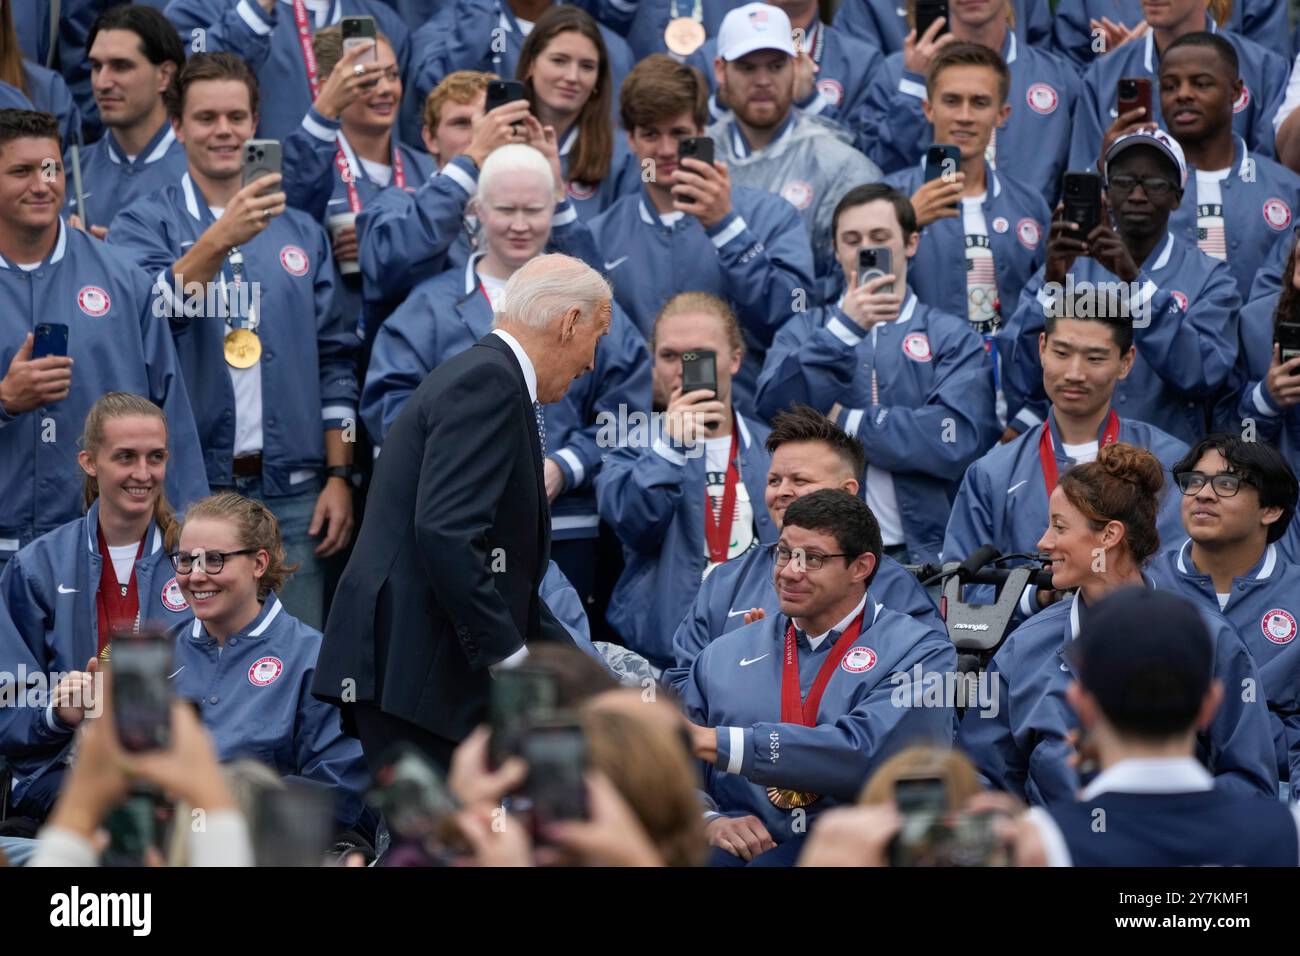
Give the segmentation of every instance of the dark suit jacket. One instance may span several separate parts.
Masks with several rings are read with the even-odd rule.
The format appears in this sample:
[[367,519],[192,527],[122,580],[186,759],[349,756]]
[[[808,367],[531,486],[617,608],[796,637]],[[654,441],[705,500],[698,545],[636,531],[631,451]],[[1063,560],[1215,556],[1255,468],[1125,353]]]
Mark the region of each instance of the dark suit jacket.
[[343,709],[344,727],[354,733],[350,703],[375,702],[381,710],[449,739],[460,740],[485,718],[491,678],[487,669],[535,638],[569,640],[537,594],[549,562],[550,522],[535,415],[521,368],[506,342],[492,333],[432,371],[415,391],[394,422],[376,464],[360,534],[334,596],[311,692]]

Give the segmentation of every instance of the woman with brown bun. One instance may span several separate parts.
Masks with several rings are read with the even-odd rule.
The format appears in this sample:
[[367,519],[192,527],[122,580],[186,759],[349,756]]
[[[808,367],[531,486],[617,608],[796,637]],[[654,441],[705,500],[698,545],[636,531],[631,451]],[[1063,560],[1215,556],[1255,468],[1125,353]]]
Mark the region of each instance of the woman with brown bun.
[[[1079,721],[1066,702],[1065,688],[1075,679],[1068,649],[1092,607],[1119,589],[1153,586],[1142,570],[1160,546],[1155,519],[1166,482],[1162,464],[1145,449],[1121,443],[1103,446],[1095,461],[1069,469],[1050,496],[1049,524],[1037,547],[1050,555],[1054,588],[1076,592],[1027,620],[1006,639],[986,671],[996,707],[967,711],[959,731],[958,744],[969,753],[982,775],[993,785],[1035,804],[1074,800],[1081,785],[1069,738]],[[1278,781],[1265,696],[1248,692],[1260,685],[1257,670],[1240,638],[1221,616],[1208,610],[1202,613],[1215,641],[1215,674],[1227,690],[1220,710],[1198,733],[1198,756],[1222,787],[1275,797]],[[1160,661],[1151,661],[1149,693],[1155,707],[1161,692]]]

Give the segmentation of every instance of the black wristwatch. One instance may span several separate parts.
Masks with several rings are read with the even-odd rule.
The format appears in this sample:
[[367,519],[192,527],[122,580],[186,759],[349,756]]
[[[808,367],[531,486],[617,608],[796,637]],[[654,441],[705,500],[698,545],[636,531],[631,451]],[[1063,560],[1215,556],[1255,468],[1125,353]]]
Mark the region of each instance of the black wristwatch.
[[341,478],[346,482],[351,484],[356,471],[353,465],[336,465],[325,468],[325,474],[327,478]]

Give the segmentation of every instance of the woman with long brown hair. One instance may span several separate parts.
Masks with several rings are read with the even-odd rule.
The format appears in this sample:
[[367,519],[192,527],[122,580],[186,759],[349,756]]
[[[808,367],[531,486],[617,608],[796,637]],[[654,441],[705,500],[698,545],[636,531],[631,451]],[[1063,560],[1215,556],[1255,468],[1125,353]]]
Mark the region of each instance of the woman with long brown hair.
[[166,556],[176,543],[179,530],[164,490],[168,461],[168,427],[163,411],[143,396],[113,391],[99,398],[87,415],[77,460],[84,474],[86,514],[40,537],[18,552],[0,573],[0,604],[8,608],[8,616],[0,614],[0,673],[17,674],[25,666],[29,682],[42,675],[67,675],[57,680],[46,676],[55,697],[46,709],[0,707],[0,750],[11,756],[15,771],[14,795],[19,814],[40,819],[51,806],[62,777],[67,746],[91,702],[87,695],[93,673],[115,630],[138,630],[142,622],[181,627],[193,617]]
[[0,99],[5,107],[18,104],[7,102],[5,83],[24,96],[35,110],[52,114],[57,118],[65,149],[74,142],[80,142],[81,114],[62,76],[54,71],[24,58],[14,21],[13,0],[0,0]]
[[[1076,799],[1081,780],[1071,761],[1071,736],[1079,722],[1066,701],[1065,690],[1074,678],[1069,649],[1091,609],[1119,589],[1154,586],[1142,570],[1161,545],[1155,522],[1166,481],[1163,466],[1148,450],[1123,443],[1102,446],[1095,461],[1075,466],[1063,474],[1049,500],[1049,525],[1038,543],[1038,550],[1050,554],[1054,588],[1076,592],[1030,618],[1008,637],[981,678],[995,685],[979,695],[993,704],[967,709],[957,740],[992,786],[1037,804]],[[1276,797],[1279,786],[1266,698],[1230,693],[1212,719],[1198,733],[1198,753],[1219,787]],[[1221,615],[1206,610],[1202,614],[1215,642],[1215,677],[1228,687],[1260,686],[1258,672],[1242,640]],[[1160,662],[1152,660],[1149,692],[1154,707],[1161,691]]]
[[532,113],[544,127],[553,128],[565,185],[580,218],[587,219],[602,212],[619,196],[641,188],[636,163],[624,136],[617,132],[611,117],[615,93],[607,46],[595,21],[583,10],[567,4],[556,4],[539,16],[521,51],[516,76],[524,85]]

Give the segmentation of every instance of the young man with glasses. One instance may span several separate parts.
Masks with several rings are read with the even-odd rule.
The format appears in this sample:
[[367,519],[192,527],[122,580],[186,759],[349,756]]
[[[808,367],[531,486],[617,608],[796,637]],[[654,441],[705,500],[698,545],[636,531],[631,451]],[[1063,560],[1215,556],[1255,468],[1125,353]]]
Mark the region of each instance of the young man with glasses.
[[1269,707],[1283,795],[1289,792],[1289,781],[1300,779],[1300,645],[1295,640],[1300,629],[1300,568],[1284,559],[1276,543],[1285,535],[1297,508],[1298,479],[1279,451],[1266,443],[1245,441],[1234,435],[1219,433],[1202,440],[1172,469],[1181,497],[1182,522],[1189,537],[1156,557],[1148,571],[1158,586],[1179,592],[1190,600],[1224,614],[1256,661]]
[[1044,411],[1039,340],[1046,314],[1069,297],[1072,307],[1131,321],[1136,352],[1132,373],[1115,386],[1115,400],[1119,414],[1143,420],[1190,444],[1205,434],[1209,406],[1228,378],[1238,357],[1240,296],[1229,268],[1168,231],[1169,219],[1181,202],[1187,168],[1180,145],[1161,130],[1140,130],[1118,138],[1105,153],[1106,183],[1099,224],[1085,237],[1059,206],[1049,234],[1045,267],[1026,284],[1016,311],[1000,334],[1000,348],[1004,350],[1003,383],[1012,417],[1021,429],[1041,424]]
[[947,748],[952,740],[954,712],[950,701],[923,704],[919,691],[955,672],[957,654],[944,632],[876,603],[869,590],[881,557],[880,529],[868,505],[845,490],[823,489],[796,499],[786,510],[776,553],[774,580],[781,611],[716,639],[695,659],[682,693],[696,756],[706,762],[705,787],[718,808],[706,823],[715,846],[714,865],[790,865],[819,812],[854,799],[873,770],[898,749],[920,743]]

